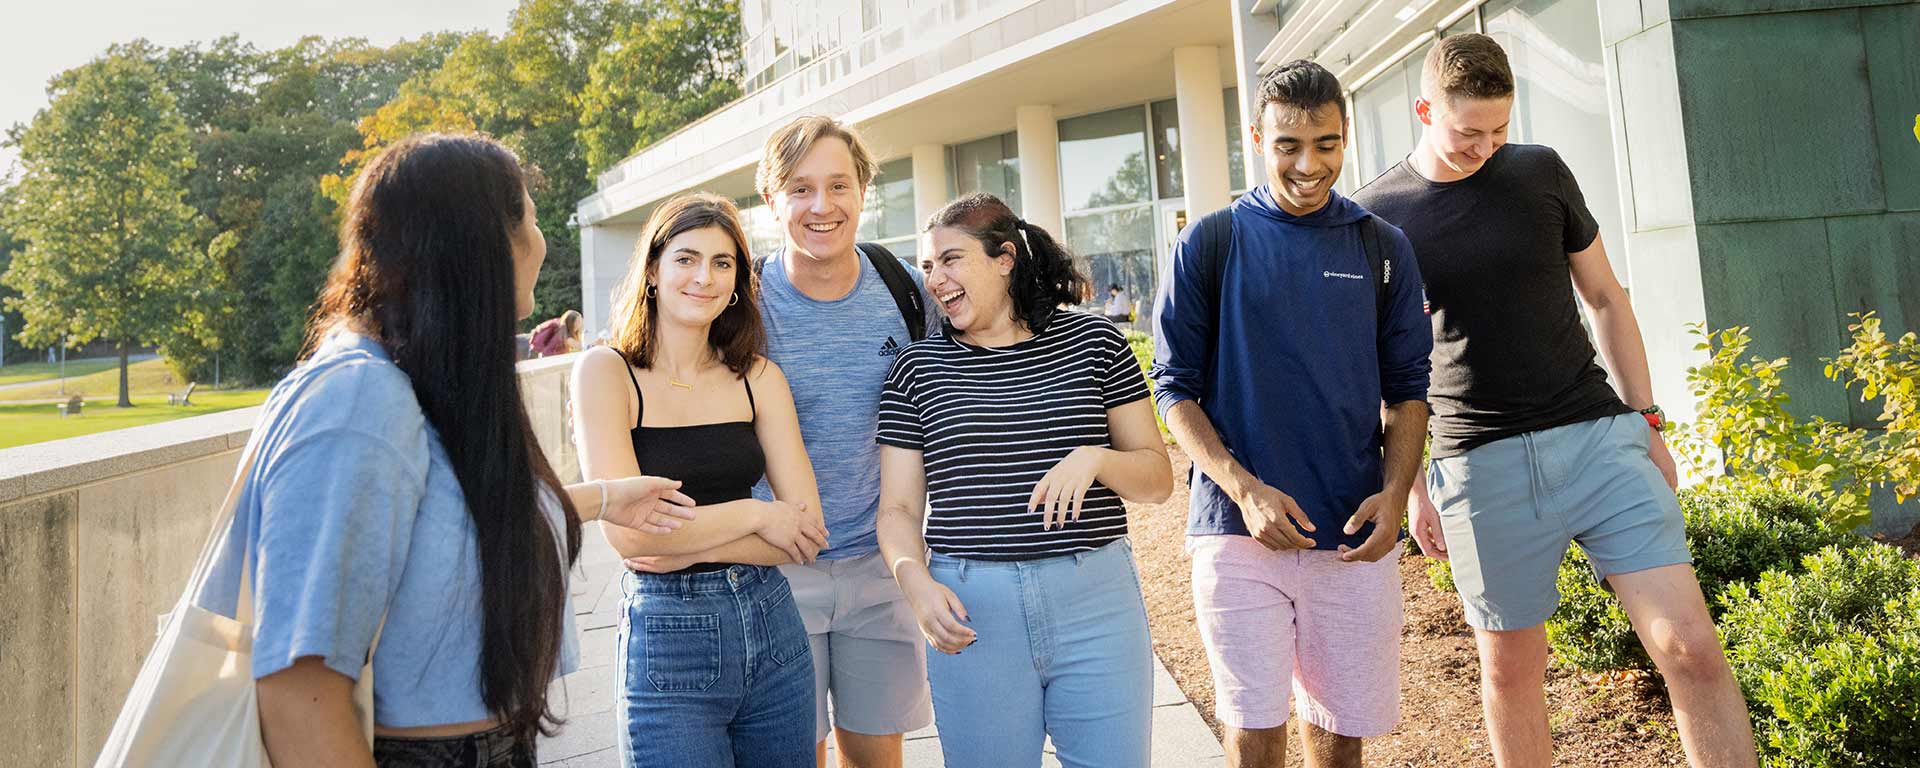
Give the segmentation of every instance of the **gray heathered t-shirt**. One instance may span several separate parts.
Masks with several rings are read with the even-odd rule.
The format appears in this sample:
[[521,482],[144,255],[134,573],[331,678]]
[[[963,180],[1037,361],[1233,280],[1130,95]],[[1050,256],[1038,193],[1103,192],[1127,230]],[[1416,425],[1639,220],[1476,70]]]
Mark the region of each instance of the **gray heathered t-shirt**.
[[[896,355],[911,341],[905,321],[884,282],[864,255],[857,255],[862,273],[854,291],[835,301],[819,301],[805,296],[787,279],[783,249],[769,256],[761,273],[761,307],[767,333],[767,357],[781,367],[793,393],[803,439],[815,474],[831,545],[818,556],[825,561],[859,557],[878,550],[875,527],[880,481],[876,436],[878,408],[884,382]],[[764,479],[754,489],[755,497],[766,501],[773,497]],[[923,277],[917,269],[907,270],[924,295]],[[929,319],[926,328],[939,328],[937,320]]]

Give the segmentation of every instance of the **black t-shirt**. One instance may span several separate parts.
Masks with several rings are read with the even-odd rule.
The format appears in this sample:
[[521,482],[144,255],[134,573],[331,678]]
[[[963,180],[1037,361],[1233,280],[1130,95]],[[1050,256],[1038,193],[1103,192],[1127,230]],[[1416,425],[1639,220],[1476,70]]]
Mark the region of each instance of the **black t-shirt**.
[[1550,147],[1508,143],[1470,178],[1444,183],[1428,181],[1403,160],[1354,195],[1354,200],[1404,231],[1413,245],[1429,303],[1434,339],[1431,403],[1432,456],[1450,456],[1517,434],[1631,412],[1610,385],[1581,319],[1571,276],[1569,255],[1591,247],[1599,230],[1569,169]]

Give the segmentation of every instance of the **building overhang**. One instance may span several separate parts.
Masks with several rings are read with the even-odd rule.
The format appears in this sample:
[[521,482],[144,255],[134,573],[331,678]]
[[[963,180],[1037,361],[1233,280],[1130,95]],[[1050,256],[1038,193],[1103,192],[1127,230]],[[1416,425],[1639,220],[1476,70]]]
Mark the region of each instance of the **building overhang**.
[[1046,104],[1063,117],[1169,97],[1174,93],[1172,50],[1180,46],[1218,46],[1224,82],[1234,82],[1230,8],[1219,0],[1129,0],[1047,29],[1021,30],[1039,3],[988,18],[976,28],[929,50],[909,51],[854,73],[796,107],[775,112],[749,96],[643,151],[600,178],[600,191],[578,204],[581,226],[638,225],[660,200],[694,188],[734,197],[754,194],[752,172],[767,134],[793,117],[813,113],[833,114],[857,126],[879,159],[907,155],[915,145],[955,143],[1012,131],[1017,106]]

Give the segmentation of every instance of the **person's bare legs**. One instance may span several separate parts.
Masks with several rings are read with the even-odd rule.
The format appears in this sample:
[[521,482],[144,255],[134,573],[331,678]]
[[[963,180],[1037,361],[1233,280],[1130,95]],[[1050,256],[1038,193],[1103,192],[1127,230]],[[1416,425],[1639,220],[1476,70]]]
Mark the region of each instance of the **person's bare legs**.
[[1666,681],[1682,743],[1692,768],[1750,768],[1758,764],[1748,708],[1726,660],[1692,566],[1680,564],[1609,576],[1608,580],[1642,642]]
[[1551,764],[1552,743],[1548,723],[1544,685],[1548,656],[1548,647],[1544,625],[1519,630],[1474,630],[1481,667],[1481,692],[1484,712],[1496,764],[1502,768],[1548,768]]
[[823,739],[816,743],[816,764],[817,768],[830,768],[827,761],[827,741]]
[[1305,763],[1308,768],[1362,768],[1362,739],[1332,733],[1302,719],[1297,721],[1302,727]]
[[837,762],[840,768],[903,768],[903,734],[892,734],[876,735],[862,734],[836,728],[833,732],[838,750]]
[[1280,768],[1284,765],[1287,743],[1287,727],[1283,724],[1275,727],[1260,729],[1242,729],[1229,726],[1224,726],[1225,739],[1223,744],[1228,766],[1232,768]]

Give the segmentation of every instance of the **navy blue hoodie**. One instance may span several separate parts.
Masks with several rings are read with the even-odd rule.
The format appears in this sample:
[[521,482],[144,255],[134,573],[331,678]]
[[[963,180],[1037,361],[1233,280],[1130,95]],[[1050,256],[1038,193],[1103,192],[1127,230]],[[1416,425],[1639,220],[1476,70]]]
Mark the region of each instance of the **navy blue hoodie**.
[[[1372,214],[1335,192],[1319,211],[1298,218],[1280,208],[1265,185],[1233,203],[1232,255],[1225,265],[1218,297],[1212,294],[1197,260],[1198,226],[1190,226],[1180,236],[1156,299],[1155,403],[1162,416],[1178,400],[1197,400],[1235,459],[1263,482],[1293,497],[1313,523],[1316,550],[1359,545],[1371,531],[1371,524],[1349,537],[1340,529],[1364,499],[1383,489],[1380,406],[1426,398],[1430,374],[1431,328],[1422,306],[1421,280],[1411,246],[1399,229],[1389,226],[1380,245],[1391,264],[1384,323],[1376,313],[1376,279],[1365,255],[1359,223]],[[1189,535],[1249,535],[1238,508],[1214,482],[1196,470],[1192,479]]]

